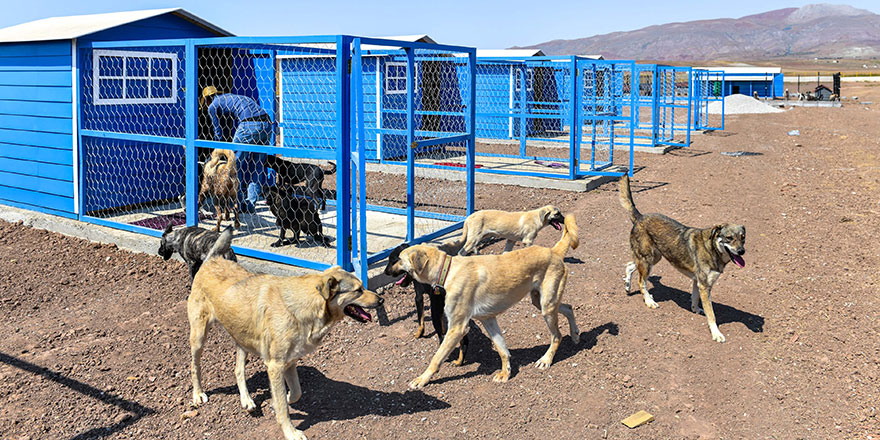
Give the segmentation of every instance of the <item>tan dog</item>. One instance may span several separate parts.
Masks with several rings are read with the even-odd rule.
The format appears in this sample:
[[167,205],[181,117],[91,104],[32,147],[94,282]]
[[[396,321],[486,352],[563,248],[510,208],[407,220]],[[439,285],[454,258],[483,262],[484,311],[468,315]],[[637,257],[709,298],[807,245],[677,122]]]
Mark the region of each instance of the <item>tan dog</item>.
[[[744,267],[746,261],[741,257],[745,252],[745,226],[726,223],[703,229],[691,228],[660,214],[641,214],[634,206],[628,176],[624,175],[619,182],[619,196],[621,204],[629,213],[633,225],[630,235],[630,243],[634,261],[627,263],[624,281],[627,294],[630,290],[632,274],[637,270],[639,274],[639,287],[648,308],[658,308],[657,304],[645,286],[652,267],[664,257],[680,272],[692,279],[691,308],[694,313],[705,313],[713,340],[724,343],[725,338],[717,326],[711,300],[711,290],[728,262],[733,261],[737,266]],[[702,311],[697,302],[698,296],[702,304]]]
[[205,196],[212,196],[216,210],[217,222],[214,231],[219,231],[222,219],[221,214],[225,214],[225,220],[229,220],[230,211],[234,216],[234,228],[239,230],[240,226],[238,203],[238,195],[239,183],[235,161],[235,156],[233,150],[219,149],[212,150],[211,158],[204,166],[203,175],[198,200],[198,206],[200,206]]
[[526,247],[531,245],[541,229],[550,224],[559,231],[562,227],[564,217],[559,209],[550,205],[530,211],[518,212],[511,212],[496,210],[484,210],[478,211],[468,216],[464,222],[462,234],[460,241],[464,243],[458,255],[466,255],[477,253],[477,246],[482,239],[488,236],[500,237],[507,240],[504,252],[510,252],[518,241],[522,241]]
[[[289,418],[287,405],[297,402],[302,393],[296,370],[297,361],[315,350],[333,325],[346,315],[360,322],[371,321],[371,316],[362,307],[372,308],[382,303],[382,299],[372,292],[365,289],[360,280],[337,266],[318,274],[293,277],[283,277],[250,273],[236,263],[219,257],[229,246],[232,234],[228,227],[220,236],[193,280],[192,290],[187,302],[192,356],[191,370],[193,389],[193,403],[197,406],[206,402],[209,397],[202,391],[200,376],[200,358],[207,330],[212,323],[217,322],[231,335],[237,345],[235,375],[240,395],[241,406],[249,412],[257,408],[246,389],[245,374],[246,351],[259,355],[266,365],[276,419],[281,426],[286,439],[306,439],[302,432],[294,428]],[[285,400],[285,380],[289,389]]]
[[558,327],[558,312],[562,313],[568,320],[570,335],[575,341],[579,341],[579,331],[570,305],[561,303],[567,277],[563,260],[568,247],[574,249],[578,246],[577,227],[573,216],[564,217],[564,234],[553,248],[534,246],[502,254],[465,257],[450,257],[435,247],[427,245],[418,245],[402,250],[399,259],[388,271],[397,276],[406,273],[417,281],[442,286],[446,291],[445,314],[448,320],[448,329],[442,343],[424,373],[410,383],[410,388],[420,388],[426,385],[467,331],[470,319],[480,319],[501,359],[501,370],[492,377],[495,382],[506,382],[510,375],[509,354],[496,317],[530,293],[532,302],[541,312],[551,334],[550,347],[536,365],[540,370],[551,366],[562,337]]

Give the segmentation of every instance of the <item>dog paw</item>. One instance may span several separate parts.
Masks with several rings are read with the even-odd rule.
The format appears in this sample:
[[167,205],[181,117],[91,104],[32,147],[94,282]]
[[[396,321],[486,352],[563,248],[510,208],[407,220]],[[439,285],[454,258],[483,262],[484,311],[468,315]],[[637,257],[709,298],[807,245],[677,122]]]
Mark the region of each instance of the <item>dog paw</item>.
[[424,374],[409,382],[409,388],[414,389],[420,389],[424,387],[428,382],[430,378],[430,376],[425,377],[427,376]]
[[415,339],[418,339],[422,337],[424,333],[424,325],[420,325],[416,330],[413,335],[414,340]]
[[697,306],[692,306],[692,312],[696,314],[704,315],[704,311],[701,307]]
[[717,342],[722,343],[726,341],[726,339],[722,333],[718,332],[713,332],[712,337],[713,340]]
[[510,376],[510,372],[508,371],[499,371],[498,373],[494,374],[492,380],[497,383],[506,383],[508,380]]
[[549,368],[552,363],[552,359],[547,359],[542,357],[542,358],[537,361],[535,365],[536,368],[540,370],[545,370]]
[[659,307],[659,305],[653,300],[646,300],[645,303],[648,308],[655,309]]
[[201,392],[203,393],[193,393],[193,403],[196,407],[200,406],[200,405],[208,402],[208,397],[205,393]]
[[464,353],[460,348],[458,358],[452,361],[451,360],[451,364],[457,367],[459,367],[463,365],[464,361]]
[[241,402],[241,406],[246,412],[250,413],[256,410],[256,405],[254,401],[252,399],[248,398],[247,400],[242,399]]
[[276,248],[281,246],[282,243],[279,241],[278,241],[270,244],[270,247]]

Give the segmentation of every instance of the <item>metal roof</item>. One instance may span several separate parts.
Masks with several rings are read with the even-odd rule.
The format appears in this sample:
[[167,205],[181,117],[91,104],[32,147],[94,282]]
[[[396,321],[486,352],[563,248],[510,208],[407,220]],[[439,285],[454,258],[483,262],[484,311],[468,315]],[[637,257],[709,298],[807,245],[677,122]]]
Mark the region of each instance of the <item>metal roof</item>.
[[180,8],[159,9],[131,11],[73,16],[52,17],[24,23],[0,29],[0,43],[61,40],[67,40],[81,37],[130,23],[170,13],[177,15],[211,31],[221,36],[232,36],[233,34],[202,19]]
[[477,57],[521,57],[544,56],[545,54],[539,49],[477,49]]

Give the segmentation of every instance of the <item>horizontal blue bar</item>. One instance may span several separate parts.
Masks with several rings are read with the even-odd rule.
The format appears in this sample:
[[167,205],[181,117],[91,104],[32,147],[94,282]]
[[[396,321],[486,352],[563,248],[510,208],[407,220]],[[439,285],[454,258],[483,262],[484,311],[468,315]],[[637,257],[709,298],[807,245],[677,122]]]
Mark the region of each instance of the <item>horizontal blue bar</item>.
[[[428,212],[428,211],[415,210],[415,217],[447,221],[460,221],[464,219],[464,216],[449,214]],[[407,215],[407,209],[368,204],[367,205],[367,210],[370,211],[379,212],[402,215]]]
[[286,255],[273,253],[260,250],[233,245],[232,248],[237,255],[243,256],[295,266],[318,271],[322,271],[331,267],[332,265],[324,263],[307,260]]
[[[459,222],[452,225],[450,225],[432,233],[421,236],[410,243],[412,245],[424,243],[446,235],[457,230],[462,228],[464,222]],[[369,265],[379,261],[385,259],[393,250],[396,246],[370,255],[367,260]]]
[[81,129],[80,134],[85,137],[101,138],[106,139],[116,139],[130,141],[145,142],[163,144],[178,145],[183,146],[186,141],[182,138],[178,138],[159,136],[136,134],[109,132]]
[[422,49],[457,52],[462,52],[467,54],[476,53],[476,49],[472,47],[458,46],[431,43],[413,42],[409,42],[378,38],[352,36],[352,38],[360,38],[362,46],[366,44],[399,47],[404,47],[416,49]]
[[464,141],[468,140],[470,136],[466,134],[462,135],[445,137],[423,140],[416,141],[417,147],[424,147],[442,144]]
[[293,44],[316,43],[331,43],[335,45],[337,41],[337,35],[318,35],[314,36],[273,36],[251,37],[217,37],[192,39],[193,43],[197,46],[226,45],[250,45],[273,44]]
[[289,157],[327,160],[336,161],[336,154],[335,150],[324,150],[271,146],[221,142],[216,141],[198,140],[194,141],[195,146],[201,148],[224,149],[272,154],[279,154]]
[[562,119],[565,115],[560,114],[556,115],[552,115],[536,113],[505,112],[494,112],[492,113],[477,113],[477,117],[502,117],[507,118],[512,117],[516,118],[519,117],[525,117],[529,119]]
[[98,225],[112,228],[146,235],[156,237],[161,237],[163,232],[162,231],[129,224],[112,221],[95,217],[84,215],[80,216],[81,221]]

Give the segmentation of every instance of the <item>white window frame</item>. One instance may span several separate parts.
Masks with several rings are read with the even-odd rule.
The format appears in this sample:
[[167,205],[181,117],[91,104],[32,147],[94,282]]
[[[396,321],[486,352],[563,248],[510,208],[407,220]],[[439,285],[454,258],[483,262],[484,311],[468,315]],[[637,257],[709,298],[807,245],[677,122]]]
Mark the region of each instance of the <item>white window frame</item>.
[[[407,85],[409,80],[406,76],[406,70],[407,62],[395,61],[389,61],[385,63],[384,73],[385,85],[385,95],[398,95],[403,94],[404,96],[407,92],[406,87],[402,90],[393,90],[393,92],[389,86],[391,80],[405,79]],[[392,78],[389,74],[389,67],[404,67],[404,77],[397,76]],[[415,62],[414,69],[414,75],[416,79],[413,91],[414,94],[418,92],[419,80],[418,82],[419,74],[419,64]]]
[[[534,68],[526,68],[526,88],[527,92],[532,92],[534,89]],[[521,88],[519,79],[519,73],[523,70],[519,69],[515,69],[514,79],[515,89],[516,92],[520,92]]]
[[[94,50],[93,55],[92,89],[94,105],[146,104],[174,104],[178,102],[177,59],[177,53],[167,53],[131,51],[107,50]],[[121,57],[123,62],[121,75],[101,75],[99,69],[101,57]],[[102,80],[122,80],[122,98],[100,98],[100,89]],[[126,74],[127,60],[131,58],[148,58],[148,65],[146,76],[131,76]],[[147,80],[147,97],[127,98],[127,80]],[[152,84],[154,80],[159,81],[171,81],[171,97],[152,97]],[[153,76],[152,71],[153,59],[169,60],[171,64],[171,71],[170,76]]]

